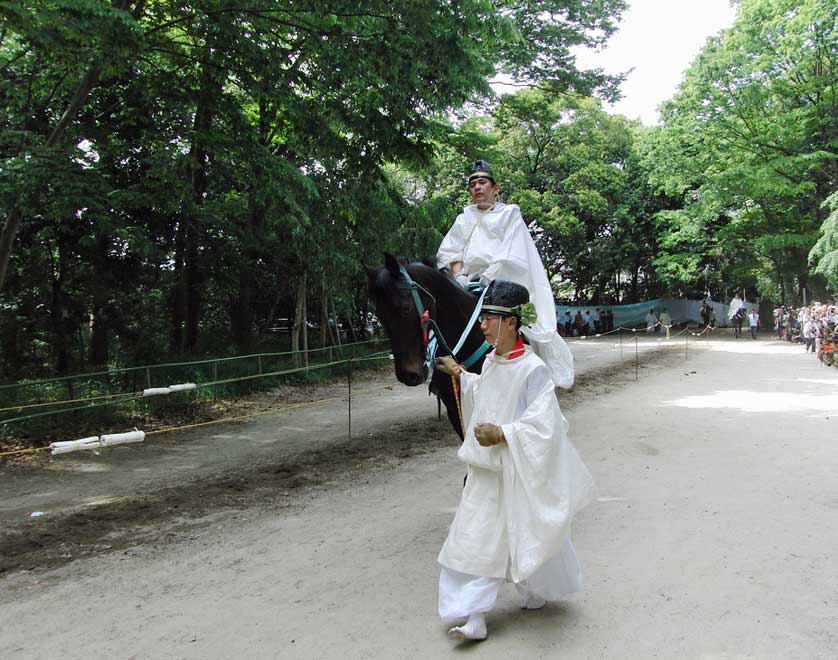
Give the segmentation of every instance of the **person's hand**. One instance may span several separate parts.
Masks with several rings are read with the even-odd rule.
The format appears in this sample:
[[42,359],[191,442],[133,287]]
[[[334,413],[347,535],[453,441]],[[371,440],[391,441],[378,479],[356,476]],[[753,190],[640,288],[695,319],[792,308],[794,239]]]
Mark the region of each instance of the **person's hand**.
[[496,445],[505,442],[505,437],[501,428],[495,424],[487,423],[481,423],[476,425],[474,431],[476,439],[481,446],[488,447]]
[[458,364],[454,358],[450,356],[436,357],[435,364],[435,368],[443,373],[450,375],[454,374],[457,375],[463,370],[462,366]]

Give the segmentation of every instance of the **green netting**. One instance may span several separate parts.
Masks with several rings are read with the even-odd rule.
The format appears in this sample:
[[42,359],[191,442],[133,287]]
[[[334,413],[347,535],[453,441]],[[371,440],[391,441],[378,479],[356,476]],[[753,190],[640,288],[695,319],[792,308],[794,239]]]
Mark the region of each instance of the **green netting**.
[[[314,382],[345,373],[349,367],[347,361],[353,360],[353,368],[361,368],[386,360],[388,351],[382,352],[383,338],[367,341],[310,350],[306,353],[278,352],[125,368],[3,386],[0,390],[0,433],[38,434],[56,423],[56,415],[62,420],[71,414],[74,425],[88,422],[101,424],[163,412],[167,409],[186,406],[192,401],[216,398],[231,398],[284,385]],[[168,387],[180,383],[195,383],[198,387],[194,390],[153,397],[141,397],[143,389]]]

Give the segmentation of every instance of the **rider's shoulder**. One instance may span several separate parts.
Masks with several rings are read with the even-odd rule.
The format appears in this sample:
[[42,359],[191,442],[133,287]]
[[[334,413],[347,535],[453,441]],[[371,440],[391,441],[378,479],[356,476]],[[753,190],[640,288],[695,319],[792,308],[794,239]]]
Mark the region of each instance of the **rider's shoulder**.
[[504,204],[502,208],[498,210],[503,216],[507,222],[512,223],[519,221],[524,222],[519,206],[516,204]]

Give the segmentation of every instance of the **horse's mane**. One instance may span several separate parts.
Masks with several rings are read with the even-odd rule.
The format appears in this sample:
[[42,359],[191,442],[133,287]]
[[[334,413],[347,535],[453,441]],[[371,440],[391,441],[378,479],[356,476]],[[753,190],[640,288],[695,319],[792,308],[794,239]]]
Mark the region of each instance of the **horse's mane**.
[[[413,277],[424,280],[428,286],[439,286],[454,298],[467,302],[472,296],[459,285],[448,267],[437,268],[435,257],[427,256],[417,259],[411,259],[403,257],[396,257],[396,262],[410,272]],[[370,290],[374,298],[378,299],[388,287],[392,285],[393,279],[393,274],[386,265],[385,267],[377,269],[377,272],[371,273]]]
[[457,291],[464,291],[460,285],[456,283],[454,276],[449,267],[438,268],[435,257],[424,257],[420,259],[411,261],[408,260],[403,264],[406,268],[419,266],[421,270],[427,272],[435,281],[445,280],[450,284],[455,286]]
[[411,259],[404,257],[397,257],[400,264],[406,267],[413,265],[421,265],[440,273],[453,280],[454,278],[449,267],[437,268],[437,259],[433,256],[424,256],[417,259]]

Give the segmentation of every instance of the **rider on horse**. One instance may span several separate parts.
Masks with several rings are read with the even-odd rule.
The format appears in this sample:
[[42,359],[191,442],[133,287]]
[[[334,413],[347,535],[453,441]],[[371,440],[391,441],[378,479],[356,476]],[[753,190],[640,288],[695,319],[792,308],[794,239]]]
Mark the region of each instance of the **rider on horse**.
[[468,179],[469,193],[474,203],[463,210],[441,243],[437,255],[437,263],[440,268],[448,268],[462,286],[477,282],[486,285],[494,279],[508,280],[522,285],[527,289],[538,314],[538,324],[524,330],[524,335],[537,353],[546,363],[557,386],[568,388],[573,384],[574,374],[573,357],[563,339],[558,335],[555,303],[548,277],[533,240],[517,205],[498,202],[499,187],[488,163],[480,159],[471,166]]

